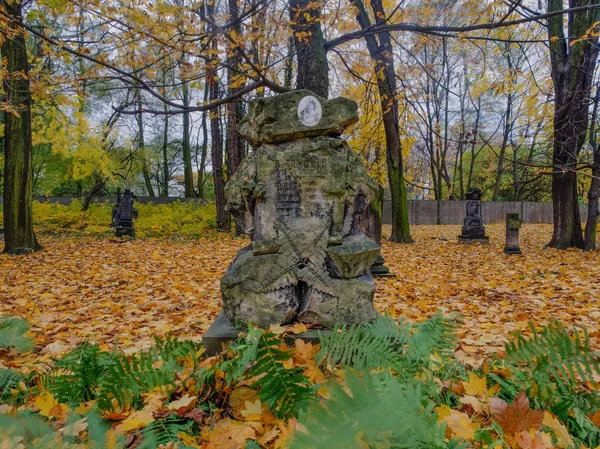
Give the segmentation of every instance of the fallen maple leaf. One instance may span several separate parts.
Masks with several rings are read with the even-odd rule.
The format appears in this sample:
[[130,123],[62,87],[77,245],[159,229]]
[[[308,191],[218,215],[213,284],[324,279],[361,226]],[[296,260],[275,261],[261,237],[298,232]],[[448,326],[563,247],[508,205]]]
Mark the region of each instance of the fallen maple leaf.
[[521,390],[511,405],[499,398],[490,398],[489,402],[492,415],[494,419],[506,433],[511,434],[526,430],[532,429],[539,430],[543,424],[544,418],[544,410],[531,410],[529,407],[529,400],[523,390]]
[[274,333],[272,334],[280,335],[286,332],[286,328],[280,325],[275,324],[271,324],[271,325],[269,328],[269,332]]
[[79,437],[81,433],[87,429],[88,425],[87,421],[87,417],[85,417],[79,420],[78,420],[73,423],[68,425],[58,430],[64,434],[62,435],[73,437]]
[[473,373],[471,373],[469,377],[469,382],[463,382],[464,389],[465,388],[466,395],[484,397],[487,395],[487,391],[486,376],[480,377]]
[[[520,449],[542,449],[551,448],[552,444],[551,439],[547,438],[544,438],[543,435],[532,430],[523,430],[516,434],[516,440],[519,445]],[[549,445],[547,445],[549,441]]]
[[245,423],[233,420],[230,418],[226,418],[217,422],[212,429],[208,427],[203,427],[201,431],[201,436],[203,440],[207,441],[207,444],[203,446],[203,449],[239,449],[245,447],[246,439],[256,439],[256,432],[251,426]]
[[179,399],[168,404],[167,408],[176,412],[180,416],[185,413],[193,409],[197,401],[197,396],[190,396],[186,394]]
[[64,404],[60,404],[58,400],[54,398],[52,394],[48,392],[44,392],[35,399],[35,404],[40,410],[40,415],[47,417],[49,419],[56,419],[57,421],[61,421],[65,419],[67,414],[70,410],[68,406]]
[[245,421],[260,421],[262,414],[262,407],[261,403],[259,399],[253,402],[249,401],[245,401],[245,409],[241,411],[241,415],[243,416]]
[[557,440],[556,447],[563,449],[569,448],[574,446],[574,443],[566,427],[550,412],[546,411],[543,416],[543,425],[549,428],[553,431],[555,436]]
[[475,437],[475,433],[479,427],[479,424],[473,423],[468,415],[457,410],[450,409],[448,406],[442,405],[436,408],[438,414],[438,420],[441,422],[445,422],[454,436],[470,441]]

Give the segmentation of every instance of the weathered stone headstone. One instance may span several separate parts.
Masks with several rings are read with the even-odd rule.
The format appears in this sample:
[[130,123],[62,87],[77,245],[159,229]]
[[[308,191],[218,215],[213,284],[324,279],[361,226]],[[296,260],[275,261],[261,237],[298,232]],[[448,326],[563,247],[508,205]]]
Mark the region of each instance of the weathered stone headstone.
[[239,251],[221,281],[224,312],[230,321],[251,321],[264,327],[294,321],[331,327],[336,323],[359,323],[371,321],[377,316],[373,303],[375,284],[369,268],[379,257],[379,245],[364,235],[358,224],[379,193],[378,185],[369,177],[359,156],[339,136],[346,127],[358,120],[356,102],[343,98],[326,100],[305,89],[271,97],[251,101],[248,116],[239,124],[239,133],[255,147],[226,186],[227,208],[234,215],[239,227],[251,236],[252,244]]
[[129,187],[129,182],[128,180],[122,197],[120,193],[120,189],[117,190],[117,202],[113,208],[112,213],[112,221],[111,226],[116,228],[116,237],[129,236],[135,239],[134,218],[136,218],[137,212],[134,207],[134,197]]
[[506,244],[504,249],[504,253],[509,254],[522,254],[519,246],[519,231],[521,227],[522,221],[518,213],[506,213]]
[[479,242],[482,243],[489,243],[489,237],[485,235],[485,228],[483,225],[483,220],[481,202],[481,190],[477,188],[471,188],[467,193],[466,215],[463,223],[461,235],[458,237],[460,241],[467,243]]
[[[358,225],[364,234],[376,243],[381,246],[382,236],[383,215],[384,197],[384,186],[378,185],[379,190],[377,198],[369,204],[366,212],[359,217]],[[395,275],[390,272],[389,268],[385,265],[385,261],[381,253],[370,269],[373,276],[380,277],[394,277]]]

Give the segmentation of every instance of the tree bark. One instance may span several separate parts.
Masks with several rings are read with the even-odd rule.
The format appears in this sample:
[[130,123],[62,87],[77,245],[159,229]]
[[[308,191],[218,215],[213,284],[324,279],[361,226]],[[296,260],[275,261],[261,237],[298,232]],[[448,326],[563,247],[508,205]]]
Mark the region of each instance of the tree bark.
[[[200,164],[197,170],[198,176],[198,198],[204,198],[205,196],[204,192],[205,176],[205,171],[207,155],[208,130],[207,127],[207,111],[202,111],[201,126],[203,137],[203,141],[201,149],[201,159]],[[209,89],[209,85],[210,84],[206,83],[204,93],[204,103],[205,105],[208,99]]]
[[290,17],[294,36],[294,43],[298,67],[296,85],[296,89],[307,89],[327,99],[329,90],[328,67],[324,38],[322,32],[320,19],[321,15],[321,7],[313,7],[320,4],[307,0],[291,0],[289,4]]
[[[552,189],[554,228],[552,239],[547,246],[561,249],[572,247],[583,248],[584,242],[581,227],[577,188],[577,160],[587,133],[589,100],[592,79],[598,55],[598,36],[573,42],[585,35],[600,16],[598,10],[574,12],[568,15],[569,36],[565,39],[563,15],[553,16],[548,19],[548,28],[551,64],[551,73],[555,94],[553,160]],[[600,5],[600,0],[570,0],[569,7],[584,6],[588,4]],[[557,11],[563,8],[563,0],[548,0],[548,12]]]
[[10,17],[1,47],[1,57],[6,60],[6,72],[3,81],[7,101],[15,112],[5,111],[4,117],[5,129],[4,149],[5,153],[4,178],[4,252],[11,254],[24,254],[41,249],[34,232],[33,225],[32,196],[32,147],[31,124],[31,98],[29,74],[29,65],[27,55],[25,37],[21,28],[22,20],[21,2],[2,0],[0,5]]
[[584,236],[584,251],[591,251],[596,249],[596,235],[599,213],[599,207],[598,203],[600,186],[600,147],[597,141],[597,135],[596,124],[598,109],[598,105],[600,101],[600,82],[596,86],[596,92],[591,119],[589,135],[589,142],[593,151],[592,178],[588,194],[588,215],[585,227]]
[[[184,194],[186,198],[193,198],[195,195],[193,181],[193,174],[191,156],[190,133],[190,113],[186,109],[183,113],[183,135],[182,150],[184,170]],[[189,107],[189,88],[187,82],[182,81],[182,87],[183,103],[185,107]]]
[[[240,100],[235,100],[227,103],[228,119],[228,154],[229,176],[232,176],[238,169],[245,155],[244,142],[239,137],[237,131],[237,125],[243,114],[242,104]],[[239,90],[243,88],[245,83],[240,83],[238,78],[240,75],[240,60],[239,49],[232,44],[230,47],[230,58],[228,72],[228,95],[235,95]],[[228,0],[230,17],[230,23],[233,23],[232,30],[236,32],[236,36],[241,37],[242,29],[239,19],[239,7],[236,0]]]
[[150,174],[148,168],[145,149],[144,132],[142,111],[143,107],[141,94],[141,90],[137,88],[136,95],[138,104],[138,108],[139,112],[136,116],[138,127],[138,155],[140,158],[142,164],[142,168],[143,176],[146,188],[149,196],[154,197],[155,195],[151,181]]
[[[216,224],[217,230],[222,231],[229,232],[231,228],[230,214],[226,211],[225,184],[223,169],[223,147],[219,116],[220,112],[220,108],[216,107],[210,111],[211,139],[211,151],[216,212]],[[209,86],[209,101],[217,101],[219,97],[219,86],[216,69],[217,65],[216,56],[212,56],[211,60],[207,62],[206,81]],[[213,55],[217,55],[217,34],[212,24],[209,28],[212,35],[212,40],[211,44],[213,51]],[[208,2],[206,5],[207,16],[214,20],[214,12],[215,6],[213,2]]]
[[163,173],[162,178],[162,191],[161,195],[165,197],[169,197],[169,188],[170,174],[168,160],[168,132],[169,122],[168,105],[165,103],[163,106],[165,111],[164,118],[163,134],[162,151],[162,169]]
[[[382,111],[382,117],[386,139],[386,158],[388,177],[392,200],[392,233],[389,241],[409,243],[413,241],[411,237],[408,214],[408,203],[406,185],[404,179],[404,172],[398,115],[397,89],[390,32],[378,32],[379,41],[372,35],[366,35],[365,39],[370,56],[374,62]],[[362,0],[351,0],[358,10],[357,20],[363,31],[368,29],[372,26]],[[371,0],[376,24],[381,24],[386,22],[384,9],[381,0]]]

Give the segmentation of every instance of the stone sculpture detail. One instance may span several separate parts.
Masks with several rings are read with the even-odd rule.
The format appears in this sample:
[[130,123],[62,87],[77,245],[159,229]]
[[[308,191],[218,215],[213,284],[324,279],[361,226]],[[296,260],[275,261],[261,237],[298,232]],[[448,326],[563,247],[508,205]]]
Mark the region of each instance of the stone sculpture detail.
[[373,301],[375,286],[369,268],[379,256],[379,245],[365,236],[358,223],[378,194],[378,186],[367,174],[361,159],[339,136],[346,127],[358,120],[356,102],[342,98],[324,100],[306,89],[251,101],[248,116],[239,124],[239,133],[255,147],[226,186],[227,209],[234,215],[239,227],[251,236],[252,244],[239,251],[221,282],[221,288],[224,310],[230,321],[251,321],[263,326],[299,321],[329,327],[336,323],[357,323],[370,321],[376,317]]
[[466,214],[462,228],[462,232],[459,236],[459,239],[465,242],[475,242],[488,243],[490,238],[485,235],[485,228],[483,225],[483,221],[481,203],[481,190],[477,188],[471,188],[466,195],[467,199]]

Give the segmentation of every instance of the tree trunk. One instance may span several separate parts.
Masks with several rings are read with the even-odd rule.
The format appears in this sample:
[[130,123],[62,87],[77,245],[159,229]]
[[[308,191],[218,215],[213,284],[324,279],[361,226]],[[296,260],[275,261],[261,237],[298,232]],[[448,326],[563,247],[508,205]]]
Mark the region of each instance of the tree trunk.
[[96,174],[94,175],[95,179],[94,186],[90,190],[84,199],[81,210],[84,212],[88,210],[94,197],[102,190],[106,183],[106,181]]
[[[413,241],[410,235],[407,192],[404,178],[402,152],[398,119],[398,112],[397,91],[393,56],[390,33],[384,31],[379,33],[379,44],[374,35],[366,35],[365,39],[369,53],[375,65],[375,73],[377,77],[386,141],[386,157],[388,177],[392,200],[392,233],[389,241],[410,243]],[[371,24],[362,0],[351,0],[358,10],[357,21],[363,30],[369,29]],[[385,23],[385,13],[381,0],[371,0],[376,23],[381,24]]]
[[597,141],[596,123],[598,110],[598,106],[600,101],[600,82],[596,86],[596,92],[591,119],[589,135],[589,142],[593,151],[592,178],[590,187],[588,193],[588,215],[585,227],[584,238],[584,250],[591,251],[596,249],[596,234],[599,212],[598,202],[600,186],[600,148]]
[[165,112],[164,117],[163,137],[162,148],[162,169],[163,173],[162,178],[162,189],[161,195],[164,197],[169,197],[169,187],[170,175],[168,161],[168,130],[169,124],[168,105],[165,103],[163,107]]
[[7,24],[1,49],[2,58],[6,60],[5,73],[3,81],[6,100],[15,112],[5,111],[4,117],[5,130],[4,201],[4,237],[5,243],[4,252],[11,254],[24,254],[41,249],[34,232],[33,225],[32,196],[32,147],[31,124],[31,99],[29,75],[29,66],[27,57],[25,37],[20,26],[22,23],[21,2],[2,0],[0,5],[11,18]]
[[154,198],[155,194],[152,185],[147,163],[145,148],[143,118],[142,112],[143,108],[141,93],[141,89],[137,89],[136,95],[137,97],[138,107],[139,113],[136,115],[138,127],[138,154],[140,158],[142,165],[142,169],[145,185],[149,196]]
[[[184,170],[184,189],[186,198],[193,198],[195,195],[193,181],[193,174],[191,158],[190,133],[190,113],[186,109],[183,113],[183,135],[182,150]],[[187,82],[182,81],[182,85],[183,103],[185,107],[189,107],[189,90]]]
[[[321,15],[321,8],[311,7],[316,3],[309,0],[291,0],[289,4],[290,18],[294,24],[292,27],[298,68],[296,85],[296,89],[307,89],[327,99],[329,86],[327,57],[324,38],[322,32],[320,19]],[[308,44],[306,41],[308,35]]]
[[[581,226],[577,189],[577,160],[587,134],[589,98],[591,91],[591,83],[598,56],[598,37],[593,37],[576,42],[573,41],[584,36],[597,20],[600,14],[597,10],[575,12],[568,15],[569,36],[565,38],[563,16],[557,15],[548,19],[548,28],[551,64],[551,73],[555,95],[553,159],[552,190],[554,226],[553,237],[547,246],[562,249],[572,247],[583,248],[584,244]],[[548,12],[563,10],[563,0],[548,0]],[[571,8],[590,4],[599,5],[600,0],[593,0],[589,2],[582,0],[573,0],[568,4]]]
[[504,133],[499,155],[497,164],[495,182],[492,201],[497,201],[499,197],[499,192],[502,176],[504,170],[503,166],[507,147],[512,126],[512,106],[513,96],[509,92],[507,100],[507,105],[504,118],[505,120],[504,129]]
[[[243,114],[242,104],[240,100],[236,99],[227,104],[228,118],[228,154],[229,176],[232,176],[238,169],[245,155],[243,140],[239,138],[237,131],[237,125]],[[232,43],[230,47],[230,58],[228,72],[228,95],[235,95],[239,90],[243,88],[245,83],[241,83],[239,78],[240,74],[240,61],[239,48],[234,47]],[[230,22],[233,23],[232,30],[236,32],[236,36],[241,37],[242,29],[239,19],[239,8],[237,0],[228,0],[230,17]]]
[[[211,137],[211,151],[216,212],[216,224],[217,230],[222,231],[229,232],[231,227],[230,215],[225,208],[226,204],[225,191],[225,182],[223,170],[223,147],[219,116],[220,112],[220,108],[216,107],[210,111]],[[219,97],[219,87],[216,68],[217,66],[216,56],[212,56],[212,60],[207,62],[206,80],[209,85],[209,101],[217,101]],[[217,55],[216,31],[212,25],[209,27],[212,35],[212,43],[213,55]],[[214,11],[215,7],[214,3],[209,2],[206,4],[207,14],[214,21]]]
[[[205,196],[204,192],[205,176],[205,171],[207,155],[208,130],[207,127],[207,110],[202,112],[201,126],[203,137],[203,141],[201,149],[201,158],[200,165],[197,170],[198,176],[198,198],[204,198]],[[205,105],[208,99],[209,89],[209,85],[210,84],[206,83],[204,93],[204,103]]]

